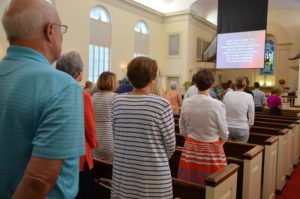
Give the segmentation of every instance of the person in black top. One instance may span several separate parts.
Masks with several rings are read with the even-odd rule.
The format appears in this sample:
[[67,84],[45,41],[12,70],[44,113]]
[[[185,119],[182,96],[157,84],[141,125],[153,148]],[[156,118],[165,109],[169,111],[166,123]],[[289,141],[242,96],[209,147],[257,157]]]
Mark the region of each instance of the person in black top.
[[248,86],[249,84],[249,80],[247,76],[242,77],[244,78],[246,82],[246,86],[244,90],[244,92],[248,93],[252,95],[252,97],[254,97],[253,92],[249,90]]

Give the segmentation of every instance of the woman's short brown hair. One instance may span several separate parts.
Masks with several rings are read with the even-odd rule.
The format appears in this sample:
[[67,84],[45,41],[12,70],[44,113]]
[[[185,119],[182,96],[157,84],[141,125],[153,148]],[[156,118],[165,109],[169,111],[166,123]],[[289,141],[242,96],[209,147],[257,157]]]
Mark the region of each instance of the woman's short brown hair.
[[108,72],[103,72],[99,77],[97,83],[97,88],[102,91],[114,91],[116,87],[116,75],[114,73]]
[[236,88],[239,89],[244,89],[242,88],[246,87],[247,83],[245,78],[240,76],[236,78]]
[[132,85],[136,88],[139,89],[143,88],[149,85],[150,82],[156,78],[158,68],[157,65],[156,61],[150,58],[146,57],[137,57],[130,61],[127,68],[127,76]]
[[197,87],[199,91],[203,91],[209,89],[214,83],[214,77],[211,71],[207,69],[204,69],[196,73],[195,78],[195,82]]

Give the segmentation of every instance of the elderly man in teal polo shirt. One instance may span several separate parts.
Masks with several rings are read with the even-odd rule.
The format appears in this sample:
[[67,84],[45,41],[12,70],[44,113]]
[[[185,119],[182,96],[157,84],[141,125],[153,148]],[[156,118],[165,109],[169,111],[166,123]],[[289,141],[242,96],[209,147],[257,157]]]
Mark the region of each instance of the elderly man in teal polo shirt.
[[47,198],[52,199],[70,199],[76,196],[78,188],[79,158],[84,152],[83,98],[81,90],[71,76],[51,68],[51,64],[57,60],[61,54],[62,36],[67,30],[67,26],[62,25],[59,17],[54,7],[44,0],[12,0],[4,12],[2,23],[10,45],[4,58],[0,63],[0,88],[1,92],[0,103],[0,199],[20,198],[31,199]]

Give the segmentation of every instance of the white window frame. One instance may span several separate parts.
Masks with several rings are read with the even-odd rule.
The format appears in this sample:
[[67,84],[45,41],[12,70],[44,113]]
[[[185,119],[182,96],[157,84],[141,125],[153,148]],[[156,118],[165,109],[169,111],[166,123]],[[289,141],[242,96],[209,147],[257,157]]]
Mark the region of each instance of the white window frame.
[[146,22],[142,20],[139,20],[135,25],[134,29],[135,37],[134,52],[133,57],[146,56],[148,56],[149,50],[149,32],[150,34],[149,28]]
[[105,7],[100,5],[93,7],[90,13],[90,32],[89,55],[89,62],[88,79],[93,82],[96,83],[100,74],[103,72],[111,70],[111,50],[110,46],[111,34],[111,18],[108,12]]

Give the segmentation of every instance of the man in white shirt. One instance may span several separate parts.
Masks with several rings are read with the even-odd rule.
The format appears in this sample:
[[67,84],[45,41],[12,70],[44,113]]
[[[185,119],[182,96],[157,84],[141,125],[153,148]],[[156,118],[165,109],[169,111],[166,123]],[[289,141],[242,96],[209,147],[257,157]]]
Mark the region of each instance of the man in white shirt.
[[252,95],[247,93],[243,91],[246,85],[245,80],[241,77],[236,78],[236,86],[237,90],[227,93],[224,98],[223,102],[226,107],[226,117],[228,125],[229,135],[229,140],[247,142],[249,138],[249,130],[250,126],[254,124],[254,101]]

